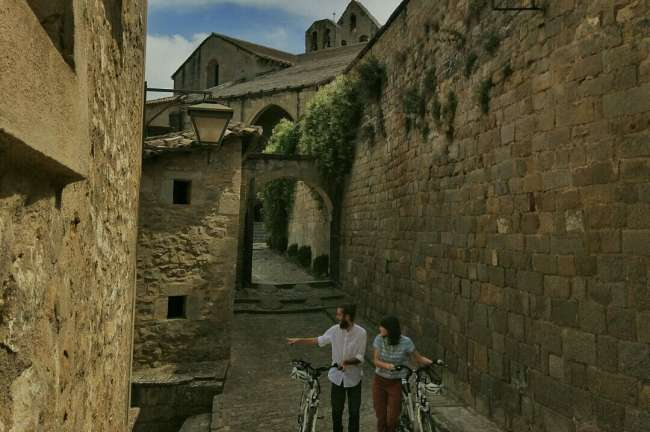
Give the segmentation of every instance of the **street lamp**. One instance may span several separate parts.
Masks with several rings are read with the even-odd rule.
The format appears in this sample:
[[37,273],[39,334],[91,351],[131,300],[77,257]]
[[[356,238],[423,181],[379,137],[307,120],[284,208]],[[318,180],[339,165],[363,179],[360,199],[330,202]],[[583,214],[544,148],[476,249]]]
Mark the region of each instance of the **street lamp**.
[[233,116],[233,109],[224,105],[213,103],[203,103],[191,106],[187,109],[196,133],[197,141],[204,144],[211,144],[218,145],[221,141],[226,131],[228,125]]

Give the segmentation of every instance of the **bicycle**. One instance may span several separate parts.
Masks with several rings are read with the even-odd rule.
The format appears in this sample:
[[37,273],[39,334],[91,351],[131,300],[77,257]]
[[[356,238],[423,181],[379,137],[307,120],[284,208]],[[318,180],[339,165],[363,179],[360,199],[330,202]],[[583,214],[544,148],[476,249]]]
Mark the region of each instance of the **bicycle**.
[[[398,426],[398,432],[435,432],[438,430],[434,425],[428,398],[432,396],[437,396],[442,394],[443,387],[442,382],[442,377],[434,371],[433,366],[444,366],[443,360],[439,360],[432,365],[418,368],[414,370],[409,367],[404,365],[396,366],[395,370],[399,371],[403,370],[407,371],[407,375],[401,380],[402,388],[402,410]],[[415,393],[412,392],[411,378],[414,374],[416,376],[415,383]]]
[[300,403],[300,409],[298,419],[298,432],[315,432],[320,402],[320,395],[321,391],[319,379],[323,373],[328,371],[333,368],[339,368],[337,364],[325,367],[315,368],[307,362],[302,360],[296,360],[292,361],[293,368],[291,374],[292,378],[303,382],[303,388]]

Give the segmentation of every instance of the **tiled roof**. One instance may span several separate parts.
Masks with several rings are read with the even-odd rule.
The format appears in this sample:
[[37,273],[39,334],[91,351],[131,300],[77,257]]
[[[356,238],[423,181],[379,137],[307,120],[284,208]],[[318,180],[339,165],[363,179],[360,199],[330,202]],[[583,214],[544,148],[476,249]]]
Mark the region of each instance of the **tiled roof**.
[[344,47],[327,49],[298,56],[296,64],[292,67],[269,73],[251,81],[227,83],[217,87],[212,88],[213,98],[218,99],[234,98],[250,94],[279,91],[312,86],[329,82],[344,71],[365,45],[364,43]]
[[183,98],[183,96],[170,96],[168,97],[164,97],[155,99],[147,100],[146,103],[148,105],[154,105],[173,102],[177,101]]
[[218,33],[211,33],[192,53],[180,66],[174,73],[172,77],[179,73],[180,71],[190,59],[194,56],[196,52],[200,50],[206,42],[212,38],[219,38],[238,47],[243,50],[262,58],[286,65],[291,65],[295,63],[296,59],[296,55],[275,49],[234,38]]
[[[196,142],[196,136],[193,130],[178,132],[173,132],[165,135],[150,137],[145,140],[143,151],[144,158],[146,158],[162,154],[177,152],[186,152],[194,149],[210,147],[211,145]],[[242,123],[232,123],[228,128],[223,139],[226,140],[230,137],[250,137],[261,136],[262,132],[261,128],[257,126],[247,126]]]

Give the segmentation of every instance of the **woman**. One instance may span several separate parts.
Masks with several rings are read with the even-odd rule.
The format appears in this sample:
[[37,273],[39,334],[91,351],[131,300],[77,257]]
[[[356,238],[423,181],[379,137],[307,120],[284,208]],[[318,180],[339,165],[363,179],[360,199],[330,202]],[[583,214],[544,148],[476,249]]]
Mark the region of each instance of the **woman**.
[[401,386],[401,380],[405,375],[407,371],[396,371],[395,366],[406,365],[410,360],[421,366],[430,365],[434,362],[416,352],[415,346],[411,339],[402,335],[399,320],[391,316],[383,319],[380,324],[380,334],[374,339],[374,364],[376,368],[373,386],[373,399],[378,425],[377,432],[396,432],[401,410],[402,399]]

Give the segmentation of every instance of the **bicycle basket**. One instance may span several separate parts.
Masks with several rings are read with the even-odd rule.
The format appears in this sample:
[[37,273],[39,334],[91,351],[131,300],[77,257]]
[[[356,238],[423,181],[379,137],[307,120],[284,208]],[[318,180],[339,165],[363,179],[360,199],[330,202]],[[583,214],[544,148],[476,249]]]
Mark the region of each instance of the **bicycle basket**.
[[296,367],[294,367],[291,373],[291,378],[294,379],[304,382],[309,382],[311,378],[309,374],[306,370]]
[[439,384],[432,383],[428,383],[425,387],[426,396],[428,397],[432,397],[441,396],[443,393],[443,386]]

